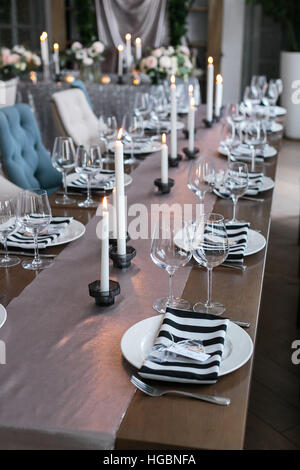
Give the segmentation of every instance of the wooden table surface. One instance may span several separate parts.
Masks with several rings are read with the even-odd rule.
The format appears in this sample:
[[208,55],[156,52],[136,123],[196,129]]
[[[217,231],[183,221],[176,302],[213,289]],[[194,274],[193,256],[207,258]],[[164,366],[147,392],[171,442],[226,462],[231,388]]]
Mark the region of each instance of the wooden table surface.
[[[149,397],[137,391],[120,425],[116,441],[116,449],[242,449],[243,445],[251,380],[252,358],[244,367],[220,379],[216,385],[201,386],[201,392],[229,397],[232,404],[228,407],[215,406],[192,399],[167,396],[156,398]],[[230,269],[218,268],[213,271],[213,298],[225,304],[229,318],[251,322],[251,328],[247,330],[255,343],[267,249],[244,260],[249,268],[244,273]],[[268,239],[273,191],[269,191],[263,194],[265,202],[239,201],[238,217],[251,222],[251,227],[259,230]],[[24,270],[20,265],[14,268],[0,271],[0,293],[1,303],[5,306],[25,288],[39,273]],[[182,295],[193,304],[197,301],[206,297],[206,291],[202,289],[206,284],[206,273],[204,269],[193,268]],[[74,216],[78,220],[86,224],[94,215],[94,211],[81,209],[75,206],[67,209],[53,205],[54,196],[51,196],[53,215],[60,216]],[[219,212],[226,216],[231,216],[232,206],[228,201],[218,200],[215,207],[215,212]],[[265,164],[265,174],[275,179],[277,158],[273,158]],[[60,253],[63,247],[47,248],[47,253]],[[184,385],[184,389],[199,391],[199,387]],[[281,142],[277,138],[277,146]]]

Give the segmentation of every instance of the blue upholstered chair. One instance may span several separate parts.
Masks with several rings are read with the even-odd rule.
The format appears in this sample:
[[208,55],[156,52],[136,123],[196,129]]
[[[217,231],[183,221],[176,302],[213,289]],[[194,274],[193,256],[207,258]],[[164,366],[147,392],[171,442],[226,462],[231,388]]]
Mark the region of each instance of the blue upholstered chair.
[[93,107],[88,93],[87,89],[85,85],[81,80],[77,79],[71,84],[71,88],[78,88],[82,90],[85,95],[86,98],[89,104],[93,111]]
[[38,188],[45,189],[50,194],[57,190],[61,183],[61,175],[52,165],[50,155],[43,145],[37,124],[31,109],[27,104],[18,104],[14,106],[6,107],[0,109],[0,156],[2,160],[4,171],[8,179],[18,186],[24,189]]

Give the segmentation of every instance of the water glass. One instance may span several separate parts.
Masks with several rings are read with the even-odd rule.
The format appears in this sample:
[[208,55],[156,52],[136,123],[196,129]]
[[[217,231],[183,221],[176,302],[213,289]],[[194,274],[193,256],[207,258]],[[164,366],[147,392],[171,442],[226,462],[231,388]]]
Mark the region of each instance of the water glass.
[[248,167],[246,163],[240,162],[233,162],[229,164],[227,175],[225,179],[225,185],[226,189],[230,192],[231,197],[233,201],[233,216],[231,220],[227,223],[231,224],[235,224],[240,223],[236,218],[236,214],[238,199],[246,193],[248,188]]
[[75,150],[73,140],[69,137],[56,137],[54,145],[52,155],[52,164],[58,171],[62,173],[63,178],[64,194],[62,198],[57,198],[55,201],[56,204],[68,206],[69,205],[73,205],[76,201],[68,196],[67,191],[67,174],[71,172],[74,168],[75,164]]
[[87,199],[84,201],[78,202],[78,206],[84,208],[98,208],[98,202],[93,200],[91,196],[91,184],[94,177],[101,171],[102,167],[102,160],[100,147],[96,145],[91,147],[89,153],[85,147],[81,145],[77,149],[76,154],[76,158],[75,171],[86,179],[87,183]]
[[17,226],[16,201],[8,196],[4,195],[0,197],[0,242],[4,245],[5,255],[2,257],[0,257],[0,268],[6,268],[15,266],[20,263],[20,259],[16,257],[11,256],[8,254],[7,241],[8,236],[12,234],[16,230]]

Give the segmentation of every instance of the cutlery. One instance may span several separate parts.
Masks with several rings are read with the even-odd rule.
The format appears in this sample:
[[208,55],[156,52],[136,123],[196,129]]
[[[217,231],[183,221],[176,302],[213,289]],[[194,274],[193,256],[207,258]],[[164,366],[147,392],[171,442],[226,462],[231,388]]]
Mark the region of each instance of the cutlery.
[[[34,253],[27,252],[21,251],[9,251],[8,254],[11,255],[17,255],[27,257],[34,257]],[[40,254],[40,257],[43,258],[54,258],[58,255],[54,254]],[[0,254],[4,254],[7,252],[1,251],[0,250]]]
[[[256,202],[263,202],[266,200],[259,198],[254,197],[256,196],[249,197],[251,196],[243,196],[239,198],[241,199]],[[219,197],[226,200],[230,200],[232,198],[229,196],[225,196],[218,192],[218,191],[216,192],[215,192]]]
[[229,320],[233,323],[243,328],[249,328],[251,327],[251,323],[249,322],[237,321],[231,320]]
[[167,394],[176,394],[180,396],[184,396],[193,398],[208,402],[219,405],[228,406],[230,403],[230,399],[222,397],[201,395],[196,393],[185,392],[176,390],[164,390],[159,388],[155,388],[145,383],[135,376],[131,376],[131,381],[137,388],[146,394],[154,397],[158,397]]

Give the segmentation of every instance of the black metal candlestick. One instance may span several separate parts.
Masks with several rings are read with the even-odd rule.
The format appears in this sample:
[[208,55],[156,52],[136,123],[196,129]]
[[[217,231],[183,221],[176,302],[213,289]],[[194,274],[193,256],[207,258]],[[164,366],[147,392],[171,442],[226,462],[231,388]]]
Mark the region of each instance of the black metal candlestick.
[[109,282],[109,291],[105,292],[101,292],[101,281],[97,280],[90,284],[89,285],[89,293],[91,297],[95,298],[95,303],[99,306],[108,307],[113,305],[115,301],[115,297],[120,294],[121,290],[120,289],[120,285],[118,282],[111,280]]
[[170,154],[168,158],[169,166],[169,167],[176,168],[179,166],[179,162],[182,160],[182,156],[179,154],[178,153],[176,158],[172,158]]
[[204,123],[206,128],[212,128],[212,127],[214,123],[213,119],[212,121],[208,121],[207,119],[203,119],[203,123]]
[[161,194],[169,194],[171,190],[171,188],[175,185],[175,181],[173,179],[169,178],[167,183],[163,183],[161,179],[162,178],[157,178],[154,182],[154,184],[158,189]]
[[[114,234],[115,233],[111,232],[109,234],[109,245],[117,246],[117,243],[118,239],[116,238],[114,238]],[[127,243],[131,240],[129,239],[131,239],[129,233],[127,232],[126,244]]]
[[183,151],[185,155],[188,160],[195,159],[200,150],[200,149],[195,147],[192,152],[191,150],[190,152],[189,148],[183,148]]
[[133,247],[127,246],[126,249],[126,254],[122,255],[118,255],[118,247],[116,246],[111,246],[110,251],[110,258],[113,262],[114,267],[120,269],[127,269],[131,266],[131,262],[132,260],[136,255],[136,251]]

